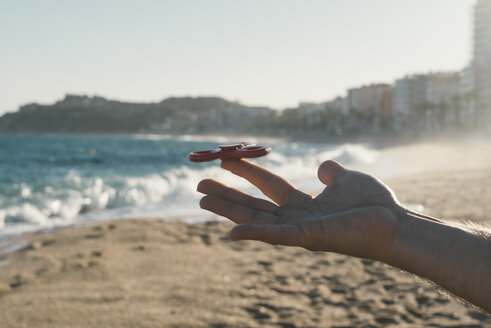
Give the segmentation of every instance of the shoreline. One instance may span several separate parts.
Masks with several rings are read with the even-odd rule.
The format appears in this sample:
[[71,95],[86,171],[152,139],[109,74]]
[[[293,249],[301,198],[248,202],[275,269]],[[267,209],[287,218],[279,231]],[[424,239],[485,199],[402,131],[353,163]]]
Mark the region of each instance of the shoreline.
[[147,132],[133,133],[103,133],[99,132],[95,133],[71,133],[67,132],[59,133],[37,132],[4,133],[0,132],[0,135],[13,136],[84,136],[127,137],[131,136],[136,137],[163,138],[178,138],[193,140],[207,140],[211,141],[222,140],[229,142],[231,137],[235,140],[245,140],[249,139],[258,140],[266,140],[296,142],[307,142],[317,144],[332,144],[337,145],[347,143],[357,143],[364,144],[368,143],[378,145],[377,149],[383,149],[395,146],[432,142],[446,142],[463,141],[471,139],[491,139],[491,130],[461,131],[457,129],[448,129],[443,131],[427,132],[421,135],[415,134],[410,135],[406,133],[402,134],[398,133],[378,133],[362,135],[326,135],[322,133],[308,134],[303,133],[290,136],[279,134],[259,134],[255,133],[251,134],[237,134],[224,132],[218,133],[171,134]]
[[[477,140],[475,136],[468,136],[467,138],[451,143],[447,140],[440,140],[386,147],[378,149],[385,158],[385,165],[397,167],[404,167],[406,171],[397,170],[393,173],[383,172],[386,176],[380,174],[377,170],[377,158],[373,164],[366,165],[367,172],[371,173],[385,181],[404,179],[412,175],[424,174],[428,176],[439,175],[441,171],[450,172],[458,170],[478,169],[482,170],[491,166],[491,148],[487,146],[487,140]],[[2,244],[9,239],[14,239],[25,234],[47,232],[68,227],[75,227],[88,224],[93,220],[97,222],[104,222],[111,219],[110,212],[105,217],[102,211],[100,215],[94,212],[95,217],[86,219],[82,216],[68,223],[63,223],[48,227],[17,227],[22,232],[12,232],[0,236],[0,253],[3,249]],[[423,198],[416,200],[409,200],[408,203],[422,205],[428,210]],[[119,218],[111,218],[118,220],[137,219],[141,216],[133,213],[132,215]],[[208,218],[200,217],[199,222],[213,220],[209,214]],[[179,215],[179,217],[189,220],[189,215]],[[312,194],[316,194],[320,190],[310,189]],[[149,217],[157,218],[161,216],[156,214]]]

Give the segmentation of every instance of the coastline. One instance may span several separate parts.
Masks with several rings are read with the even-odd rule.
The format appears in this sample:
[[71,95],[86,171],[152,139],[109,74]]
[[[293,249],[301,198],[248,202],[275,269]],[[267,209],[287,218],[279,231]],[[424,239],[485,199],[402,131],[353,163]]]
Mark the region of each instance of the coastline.
[[231,132],[213,133],[198,133],[180,134],[164,133],[142,132],[106,132],[108,133],[98,132],[93,133],[85,132],[57,132],[53,133],[43,132],[0,132],[0,135],[13,136],[35,136],[39,135],[46,136],[86,136],[125,137],[132,136],[136,137],[161,138],[181,138],[185,140],[205,140],[222,142],[255,140],[264,141],[272,140],[274,141],[307,142],[317,144],[326,144],[367,143],[374,144],[379,149],[425,142],[449,142],[473,139],[491,139],[491,130],[482,130],[471,131],[454,128],[441,131],[425,132],[420,135],[415,133],[411,134],[407,132],[403,133],[389,132],[353,135],[327,135],[324,133],[308,133],[308,131],[303,131],[300,133],[291,133],[287,135],[279,133],[275,134],[261,134],[256,131],[250,134],[243,133],[237,134]]
[[[473,169],[486,169],[491,161],[491,149],[488,145],[491,138],[487,135],[475,134],[456,140],[442,138],[415,143],[403,144],[368,144],[361,149],[357,149],[357,144],[343,144],[339,151],[329,152],[324,153],[316,159],[317,165],[330,156],[339,157],[342,163],[353,169],[358,169],[371,174],[385,181],[389,179],[408,176],[432,171],[436,176],[442,171],[455,171]],[[159,218],[163,215],[167,217],[179,216],[187,221],[201,211],[196,207],[193,212],[182,212],[150,213],[146,212],[140,213],[134,212],[122,215],[116,211],[89,212],[69,221],[57,220],[45,226],[34,227],[30,226],[13,225],[14,230],[0,236],[0,253],[7,238],[15,238],[16,234],[22,234],[32,232],[44,232],[62,228],[89,224],[93,219],[100,222],[112,219],[129,219],[143,217]],[[315,175],[316,165],[308,168],[313,172],[307,183],[299,187],[314,194],[322,188],[321,184],[317,183],[313,186],[312,182],[317,182]],[[185,135],[180,137],[185,140],[204,140],[201,138],[219,143],[222,139],[225,143],[227,137],[218,135],[206,136]],[[176,136],[164,135],[141,135],[145,138],[173,138]],[[290,142],[284,139],[268,139],[262,140],[260,136],[256,141],[267,144],[267,140]],[[423,205],[424,198],[416,201],[409,201],[410,204]],[[282,170],[279,174],[291,179],[287,170]],[[301,141],[292,141],[294,147],[302,147]],[[194,176],[192,181],[186,181],[190,183],[197,183],[201,177]],[[200,215],[196,221],[205,221]],[[342,161],[347,160],[347,164]]]

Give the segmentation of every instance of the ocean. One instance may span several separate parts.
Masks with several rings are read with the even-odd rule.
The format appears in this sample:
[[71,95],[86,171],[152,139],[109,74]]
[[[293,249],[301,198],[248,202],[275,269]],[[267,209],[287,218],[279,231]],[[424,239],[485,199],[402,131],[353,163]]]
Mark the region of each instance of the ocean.
[[[104,135],[0,135],[0,237],[28,231],[48,229],[96,220],[151,217],[166,220],[180,220],[191,223],[218,218],[200,209],[198,205],[201,195],[196,192],[196,186],[201,179],[214,178],[257,196],[262,195],[245,181],[220,168],[219,161],[192,164],[187,157],[191,151],[216,148],[219,144],[237,141],[222,137],[135,135],[110,136]],[[268,139],[256,140],[240,140],[272,147],[270,155],[252,160],[286,178],[298,187],[310,191],[319,191],[323,187],[316,177],[317,168],[324,160],[335,159],[350,167],[381,174],[385,172],[379,161],[380,153],[370,144],[320,144]]]

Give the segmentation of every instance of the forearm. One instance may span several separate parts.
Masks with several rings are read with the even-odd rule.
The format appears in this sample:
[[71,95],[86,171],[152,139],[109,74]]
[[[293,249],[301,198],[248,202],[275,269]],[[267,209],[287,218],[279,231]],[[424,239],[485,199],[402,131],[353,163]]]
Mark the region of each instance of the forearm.
[[407,211],[402,218],[393,243],[393,252],[388,262],[394,266],[428,279],[450,292],[478,306],[491,313],[491,235],[488,231],[476,229],[472,227],[462,227]]

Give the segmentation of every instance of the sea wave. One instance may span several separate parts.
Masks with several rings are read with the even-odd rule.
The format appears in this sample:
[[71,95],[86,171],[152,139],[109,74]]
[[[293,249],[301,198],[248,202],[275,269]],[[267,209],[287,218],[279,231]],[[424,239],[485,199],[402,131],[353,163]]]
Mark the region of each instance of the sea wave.
[[[144,217],[186,217],[190,220],[198,221],[209,215],[198,208],[200,195],[196,191],[196,185],[202,178],[214,178],[228,185],[242,189],[256,196],[260,196],[260,192],[245,181],[220,168],[219,165],[198,165],[184,162],[158,171],[136,176],[124,174],[85,176],[80,170],[72,169],[60,177],[49,180],[49,184],[40,187],[26,182],[12,185],[0,198],[0,227],[3,233],[18,231],[20,227],[40,228],[56,226],[86,220]],[[326,159],[334,159],[352,167],[368,166],[376,161],[380,153],[368,145],[353,144],[337,145],[318,145],[314,144],[277,142],[268,156],[255,160],[260,164],[279,175],[284,176],[300,188],[310,191],[319,190],[322,186],[316,177],[317,167]]]

